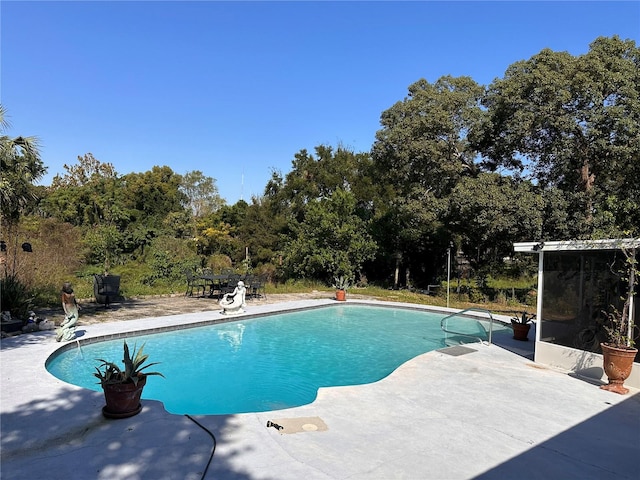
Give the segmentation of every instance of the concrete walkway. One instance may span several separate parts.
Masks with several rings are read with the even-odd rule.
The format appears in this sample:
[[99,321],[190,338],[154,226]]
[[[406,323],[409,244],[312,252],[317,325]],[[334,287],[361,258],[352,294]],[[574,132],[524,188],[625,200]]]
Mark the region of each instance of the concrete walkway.
[[[638,479],[640,440],[640,393],[636,389],[624,397],[601,390],[597,386],[563,372],[536,365],[526,358],[533,343],[515,342],[507,336],[496,336],[492,346],[476,344],[427,353],[404,364],[388,377],[371,385],[320,389],[317,401],[305,406],[271,412],[222,416],[184,416],[168,414],[159,402],[144,400],[142,413],[129,419],[109,420],[102,417],[103,395],[61,382],[45,371],[45,359],[59,347],[51,331],[1,340],[0,359],[0,402],[1,452],[1,479],[203,479],[306,479],[571,479]],[[84,326],[83,339],[129,331],[204,321],[221,317],[218,311]],[[294,421],[308,418],[320,420],[327,429],[289,434],[266,426],[268,421]],[[287,303],[285,308],[305,308],[334,302],[320,300]],[[260,314],[284,309],[284,305],[255,306],[249,313]]]

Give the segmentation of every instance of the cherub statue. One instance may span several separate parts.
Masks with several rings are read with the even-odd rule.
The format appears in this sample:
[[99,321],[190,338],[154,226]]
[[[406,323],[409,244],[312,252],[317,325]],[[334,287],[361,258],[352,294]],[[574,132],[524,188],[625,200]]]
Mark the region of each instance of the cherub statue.
[[223,308],[221,314],[228,315],[243,313],[246,306],[245,301],[246,289],[243,281],[239,281],[233,292],[225,294],[218,304]]

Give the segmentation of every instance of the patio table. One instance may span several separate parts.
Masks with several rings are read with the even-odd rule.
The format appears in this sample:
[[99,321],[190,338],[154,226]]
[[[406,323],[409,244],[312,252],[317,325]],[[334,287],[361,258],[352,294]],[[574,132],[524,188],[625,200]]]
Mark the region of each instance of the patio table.
[[218,292],[217,297],[221,297],[222,291],[222,286],[225,284],[229,277],[229,275],[225,274],[204,274],[198,277],[205,282],[205,289],[208,288],[209,290],[209,297],[213,298],[216,291]]

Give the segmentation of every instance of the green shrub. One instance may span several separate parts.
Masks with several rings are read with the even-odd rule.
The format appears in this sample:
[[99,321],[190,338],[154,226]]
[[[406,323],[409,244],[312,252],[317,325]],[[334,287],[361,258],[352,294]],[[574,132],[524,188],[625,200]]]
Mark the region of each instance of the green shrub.
[[232,268],[232,261],[230,257],[226,255],[222,254],[212,254],[208,259],[208,267],[212,269],[216,273],[224,271]]
[[469,301],[473,303],[486,303],[487,301],[486,295],[478,288],[470,288],[469,291]]
[[495,298],[495,302],[501,305],[503,305],[507,304],[507,297],[504,291],[499,291]]
[[28,311],[33,309],[33,295],[25,285],[15,274],[7,274],[0,281],[0,311],[9,311],[13,317],[24,319],[28,318]]
[[525,296],[524,302],[526,305],[533,306],[537,305],[537,290],[529,290]]
[[261,275],[266,277],[268,282],[272,282],[275,278],[277,267],[269,262],[265,264],[261,264],[257,266],[254,270],[254,274]]
[[[132,285],[139,284],[144,290],[148,287],[152,287],[158,284],[164,285],[171,284],[184,280],[184,270],[194,270],[201,265],[201,258],[193,252],[187,241],[166,236],[161,236],[153,240],[151,245],[147,250],[141,263],[137,263],[142,269],[139,273],[131,272],[135,274],[129,279]],[[144,275],[139,274],[144,271]]]

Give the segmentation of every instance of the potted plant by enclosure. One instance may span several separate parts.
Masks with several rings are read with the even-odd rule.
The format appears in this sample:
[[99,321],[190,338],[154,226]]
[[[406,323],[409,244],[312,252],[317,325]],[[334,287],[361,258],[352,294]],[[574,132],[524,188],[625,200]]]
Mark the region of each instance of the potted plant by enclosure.
[[611,312],[605,312],[606,320],[605,329],[609,340],[600,344],[603,354],[604,370],[608,378],[608,384],[600,386],[600,388],[620,394],[628,394],[628,389],[624,387],[624,382],[630,375],[638,349],[634,347],[635,326],[631,310],[637,279],[637,264],[636,249],[632,248],[629,252],[623,249],[626,259],[626,270],[622,279],[626,281],[627,291],[621,313],[613,307]]
[[124,341],[124,356],[123,360],[124,370],[116,364],[102,359],[96,359],[101,362],[94,375],[99,379],[103,389],[106,403],[102,411],[104,416],[108,418],[126,418],[138,414],[142,408],[140,400],[147,376],[154,375],[165,376],[158,372],[142,372],[146,369],[158,363],[146,363],[149,356],[143,353],[144,344],[137,352],[135,346],[131,354],[126,341]]
[[526,341],[528,340],[528,334],[531,327],[531,322],[535,316],[534,314],[529,314],[524,310],[520,316],[515,316],[511,318],[511,322],[514,334],[513,338],[517,340]]
[[341,301],[346,301],[346,291],[350,286],[349,280],[345,276],[341,276],[334,279],[335,282],[333,286],[336,290],[336,300]]

